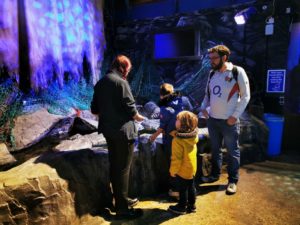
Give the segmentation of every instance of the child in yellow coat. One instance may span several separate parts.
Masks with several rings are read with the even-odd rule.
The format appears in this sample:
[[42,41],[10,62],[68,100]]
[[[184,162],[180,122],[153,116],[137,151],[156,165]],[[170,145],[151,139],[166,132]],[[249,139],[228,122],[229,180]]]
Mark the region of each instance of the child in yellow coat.
[[176,177],[179,188],[179,201],[177,205],[170,206],[168,210],[174,213],[179,214],[184,214],[188,212],[196,212],[195,200],[196,202],[196,191],[194,181],[194,177],[196,173],[197,167],[197,153],[198,131],[197,124],[198,126],[198,119],[196,115],[188,111],[182,111],[177,115],[176,120],[176,131],[170,132],[174,137],[172,141],[172,147],[171,164],[169,172],[172,177]]

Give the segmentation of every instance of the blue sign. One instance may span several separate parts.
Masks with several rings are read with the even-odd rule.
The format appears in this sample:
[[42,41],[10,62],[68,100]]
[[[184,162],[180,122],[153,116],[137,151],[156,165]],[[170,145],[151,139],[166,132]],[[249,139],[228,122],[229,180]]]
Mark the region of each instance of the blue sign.
[[285,89],[285,80],[286,70],[282,69],[277,69],[279,70],[268,70],[267,77],[267,87],[266,92],[269,93],[284,93]]

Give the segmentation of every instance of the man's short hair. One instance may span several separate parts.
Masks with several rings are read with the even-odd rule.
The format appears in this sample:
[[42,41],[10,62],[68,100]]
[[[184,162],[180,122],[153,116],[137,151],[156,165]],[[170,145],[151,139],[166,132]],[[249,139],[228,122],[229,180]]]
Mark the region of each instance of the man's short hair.
[[118,55],[114,60],[112,64],[111,69],[115,69],[121,73],[124,74],[124,73],[127,69],[132,67],[132,65],[130,59],[124,55]]
[[218,45],[213,47],[209,49],[208,48],[208,53],[215,53],[213,52],[219,53],[217,54],[221,57],[225,55],[227,56],[227,59],[231,53],[229,48],[227,46],[223,45]]

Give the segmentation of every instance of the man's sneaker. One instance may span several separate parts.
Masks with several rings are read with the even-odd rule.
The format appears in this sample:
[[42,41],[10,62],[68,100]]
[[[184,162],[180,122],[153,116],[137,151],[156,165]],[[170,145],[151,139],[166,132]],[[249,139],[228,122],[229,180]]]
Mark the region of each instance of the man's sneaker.
[[187,207],[186,211],[188,212],[186,213],[192,213],[196,212],[196,208],[195,204],[189,204]]
[[185,207],[181,207],[179,204],[175,204],[177,205],[169,206],[168,210],[172,212],[173,213],[181,215],[186,214],[186,209]]
[[174,191],[171,189],[169,189],[168,194],[169,196],[174,198],[179,199],[179,192],[175,191]]
[[237,190],[237,185],[234,183],[229,183],[227,187],[226,192],[228,194],[235,194]]
[[207,177],[201,177],[202,182],[205,183],[211,183],[215,182],[219,180],[219,177],[209,176]]

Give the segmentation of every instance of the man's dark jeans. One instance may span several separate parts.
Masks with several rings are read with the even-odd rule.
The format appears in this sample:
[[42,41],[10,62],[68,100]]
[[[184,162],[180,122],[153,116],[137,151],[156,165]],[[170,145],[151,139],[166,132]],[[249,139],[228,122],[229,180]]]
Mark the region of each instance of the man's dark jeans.
[[110,172],[110,179],[112,184],[114,199],[115,197],[115,204],[116,212],[123,212],[128,210],[128,204],[127,200],[128,196],[128,192],[129,174],[133,156],[134,144],[134,140],[130,140],[115,138],[109,138],[105,137],[108,145],[109,154]]
[[229,182],[237,183],[239,178],[239,174],[238,172],[240,164],[240,151],[238,145],[238,128],[239,124],[237,123],[231,126],[227,124],[227,121],[223,119],[216,119],[210,117],[207,121],[208,130],[211,142],[212,156],[212,173],[211,175],[215,177],[219,177],[221,172],[222,162],[222,151],[221,153],[222,142],[224,139],[224,144],[227,150],[228,163],[227,168]]

